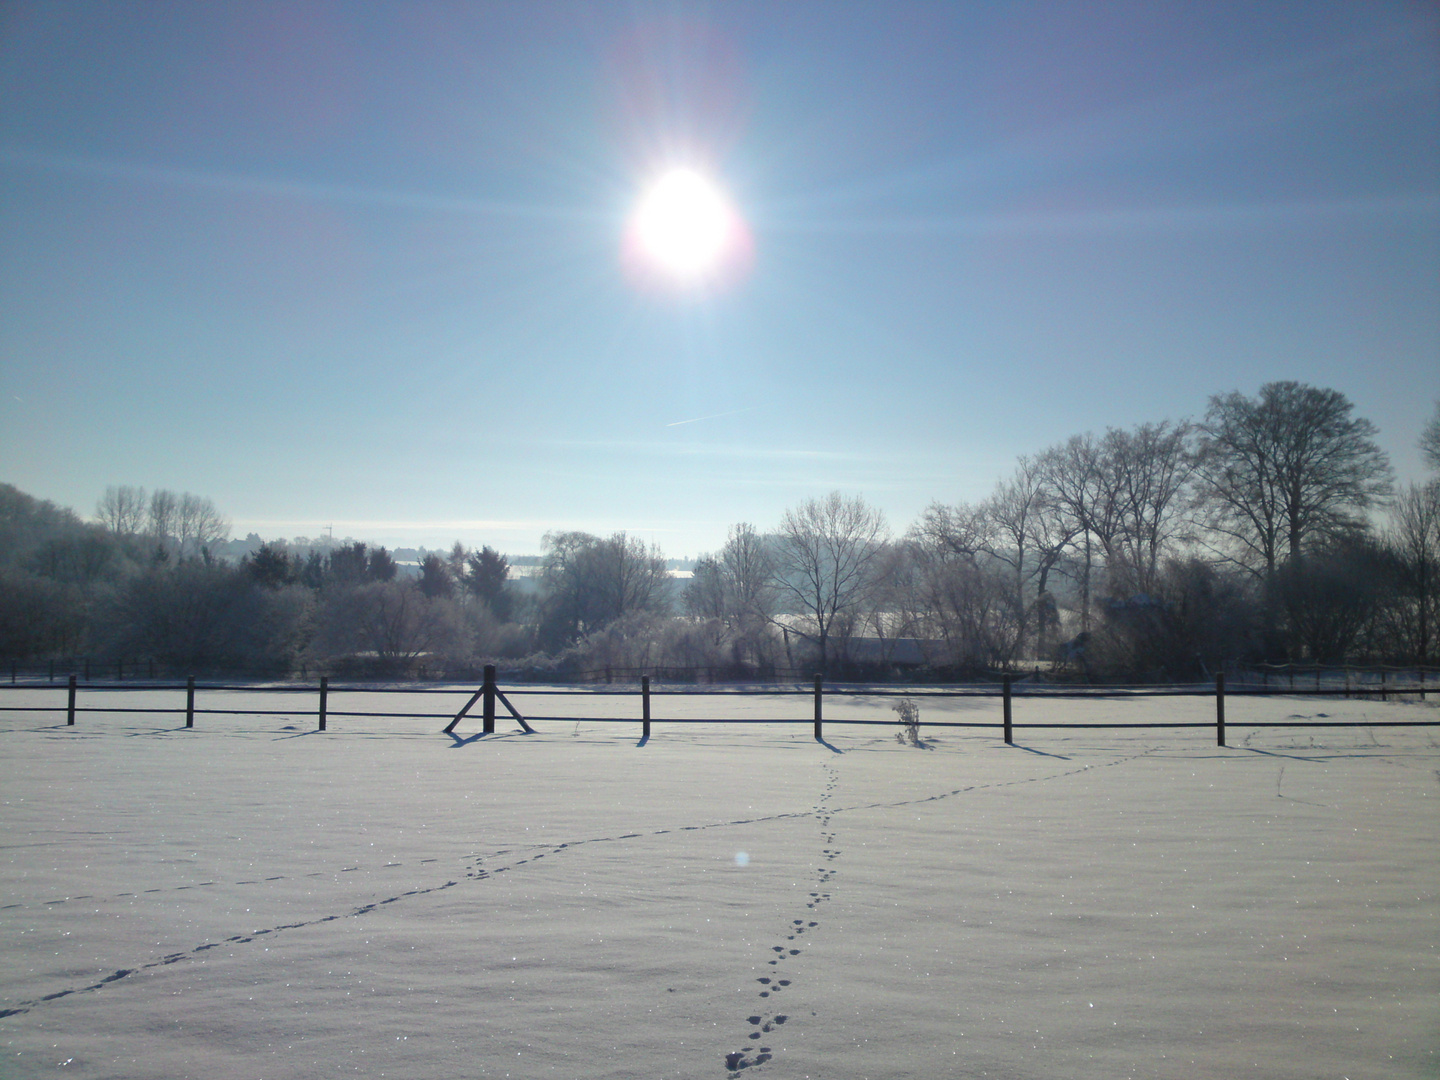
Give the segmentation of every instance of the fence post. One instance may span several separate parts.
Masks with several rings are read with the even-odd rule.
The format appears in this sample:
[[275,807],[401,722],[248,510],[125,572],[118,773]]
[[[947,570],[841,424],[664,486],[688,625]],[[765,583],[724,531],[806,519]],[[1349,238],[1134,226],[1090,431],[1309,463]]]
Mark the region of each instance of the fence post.
[[190,674],[187,678],[186,728],[193,728],[194,724],[195,680],[194,676]]
[[1386,669],[1382,666],[1380,671],[1381,679],[1381,698],[1382,702],[1388,701],[1388,674]]
[[1425,674],[1426,674],[1425,669],[1422,667],[1419,672],[1420,698],[1422,702],[1426,699]]
[[321,676],[319,690],[318,730],[325,731],[327,726],[328,696],[328,676]]
[[1012,706],[1012,691],[1011,676],[1007,673],[1003,678],[1002,689],[1003,711],[1004,743],[1013,745]]
[[650,680],[648,675],[643,675],[641,679],[642,699],[642,717],[643,721],[642,738],[648,740],[651,733],[650,688]]
[[67,725],[73,726],[75,724],[77,681],[76,675],[72,673],[69,677],[68,682],[68,710]]
[[495,730],[495,718],[496,686],[495,682],[496,670],[495,665],[485,665],[484,670],[484,676],[482,688],[482,712],[483,722],[482,733],[491,735]]
[[1216,677],[1216,720],[1217,746],[1226,747],[1225,722],[1225,679],[1223,671],[1218,671]]
[[[53,684],[55,672],[55,663],[53,658],[49,662],[48,681]],[[1422,682],[1423,680],[1423,672],[1422,674]]]
[[823,685],[823,676],[817,672],[814,677],[814,737],[816,741],[823,741],[823,731],[822,727],[823,719],[822,707]]

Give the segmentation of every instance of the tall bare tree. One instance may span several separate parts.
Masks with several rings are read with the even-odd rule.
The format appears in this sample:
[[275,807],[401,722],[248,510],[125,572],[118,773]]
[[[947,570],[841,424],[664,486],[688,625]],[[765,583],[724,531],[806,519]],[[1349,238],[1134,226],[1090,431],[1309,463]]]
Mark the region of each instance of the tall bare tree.
[[146,531],[159,547],[166,548],[175,537],[178,500],[174,492],[167,489],[158,489],[151,494],[148,509]]
[[765,540],[751,523],[743,522],[732,526],[719,558],[731,606],[740,622],[753,624],[768,618],[773,605],[773,555]]
[[878,586],[878,570],[889,535],[883,512],[868,505],[861,496],[847,497],[836,490],[826,497],[808,500],[785,512],[778,530],[778,542],[772,579],[779,594],[805,617],[805,625],[790,628],[815,643],[822,672],[828,669],[830,639],[836,628],[855,618]]
[[106,488],[96,507],[96,519],[114,535],[123,537],[135,535],[141,532],[145,523],[147,511],[147,496],[144,488],[126,485],[112,486]]
[[196,558],[206,554],[211,546],[224,540],[229,536],[230,522],[218,510],[210,498],[193,495],[187,492],[179,496],[175,503],[174,533],[178,546],[178,553],[181,558]]
[[1440,470],[1440,400],[1437,400],[1431,417],[1426,424],[1418,441],[1423,458],[1432,469]]
[[1209,525],[1238,548],[1239,561],[1268,580],[1285,560],[1298,561],[1312,544],[1342,536],[1364,525],[1363,514],[1391,493],[1391,471],[1387,458],[1373,440],[1377,428],[1367,420],[1352,416],[1353,405],[1338,391],[1287,381],[1265,384],[1253,400],[1237,392],[1213,396],[1204,422],[1200,470],[1213,511]]
[[1098,547],[1103,553],[1116,527],[1115,491],[1106,481],[1101,462],[1101,450],[1094,436],[1089,433],[1072,437],[1064,443],[1046,450],[1040,457],[1044,480],[1063,523],[1061,529],[1079,559],[1080,599],[1082,631],[1090,631],[1092,582]]
[[773,559],[770,546],[751,523],[731,525],[726,543],[718,554],[698,559],[683,597],[686,609],[693,615],[717,622],[719,643],[727,643],[735,663],[766,663],[770,620],[774,608]]
[[1130,431],[1110,429],[1103,440],[1101,460],[1102,483],[1113,492],[1116,528],[1105,546],[1112,591],[1127,594],[1156,593],[1161,562],[1171,544],[1186,530],[1195,458],[1191,445],[1192,427],[1188,422],[1172,423],[1142,424]]
[[1048,593],[1049,577],[1080,526],[1062,513],[1041,458],[1022,456],[1012,477],[1000,482],[990,497],[979,507],[976,529],[980,548],[1010,569],[1016,635],[1015,654],[1023,654],[1033,620],[1037,653],[1043,653],[1053,605]]
[[1432,638],[1437,619],[1440,615],[1440,480],[1434,480],[1423,486],[1412,484],[1398,495],[1392,508],[1387,543],[1396,560],[1400,629],[1409,653],[1417,663],[1429,663],[1433,650]]
[[931,506],[902,545],[906,557],[901,568],[910,587],[910,621],[914,635],[923,641],[928,661],[936,667],[963,668],[988,667],[1015,659],[1018,627],[1010,590],[1012,581],[1008,568],[981,548],[970,528],[978,519],[973,509]]
[[686,591],[685,605],[695,614],[720,619],[731,625],[768,617],[773,597],[773,558],[765,540],[750,522],[731,525],[726,543],[717,555],[708,555],[697,561],[691,584]]

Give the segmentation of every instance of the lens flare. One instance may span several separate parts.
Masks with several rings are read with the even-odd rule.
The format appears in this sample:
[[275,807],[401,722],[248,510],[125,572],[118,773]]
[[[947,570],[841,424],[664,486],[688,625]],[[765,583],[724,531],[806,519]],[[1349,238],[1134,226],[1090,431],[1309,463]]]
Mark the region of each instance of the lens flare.
[[626,260],[638,277],[681,285],[717,282],[730,279],[748,261],[749,245],[748,231],[734,206],[718,186],[699,172],[688,168],[675,168],[661,175],[640,197],[627,226],[625,242]]

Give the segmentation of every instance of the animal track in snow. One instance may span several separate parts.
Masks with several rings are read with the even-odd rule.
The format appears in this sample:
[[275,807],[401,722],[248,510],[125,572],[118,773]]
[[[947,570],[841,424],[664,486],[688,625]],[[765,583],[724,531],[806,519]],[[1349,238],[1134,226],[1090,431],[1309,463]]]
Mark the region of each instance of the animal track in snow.
[[[745,1021],[751,1028],[745,1038],[752,1046],[726,1053],[724,1061],[728,1076],[735,1077],[746,1070],[772,1061],[778,1051],[772,1046],[759,1044],[786,1024],[790,1017],[788,1013],[776,1012],[771,1014],[756,1013],[748,1016]],[[775,954],[765,963],[778,969],[774,974],[758,977],[758,998],[767,1001],[791,988],[792,979],[779,977],[780,964],[788,959],[800,956],[803,951],[796,943],[806,934],[817,929],[821,924],[814,918],[799,917],[790,919],[783,931],[785,944],[770,945],[769,951]],[[841,852],[835,845],[835,833],[830,830],[830,799],[839,782],[834,766],[826,762],[827,781],[813,811],[821,826],[822,865],[815,868],[819,885],[825,885],[837,872],[829,865]],[[804,906],[812,912],[831,898],[828,892],[816,890],[808,893]]]
[[[204,942],[188,950],[168,954],[152,961],[118,969],[95,982],[20,1001],[10,1008],[0,1009],[0,1018],[27,1013],[39,1005],[78,993],[98,991],[137,973],[194,958],[223,945],[244,945],[280,932],[363,916],[379,908],[405,900],[454,888],[463,882],[452,879],[436,885],[413,889],[341,912],[233,935],[217,942]],[[971,792],[1070,777],[1096,768],[1117,766],[1147,755],[1140,753],[1043,776],[967,786],[919,798],[834,808],[830,804],[831,795],[838,787],[838,777],[829,762],[824,766],[830,775],[818,800],[810,811],[781,813],[754,819],[714,821],[702,825],[679,826],[679,831],[697,831],[802,818],[816,818],[821,826],[822,857],[831,862],[841,854],[830,826],[833,815],[859,810],[902,807],[943,800]],[[469,868],[462,876],[464,881],[482,881],[552,854],[596,844],[660,835],[676,829],[662,829],[649,832],[590,838],[553,845],[502,866],[485,869],[484,862],[517,853],[514,848],[498,849],[485,856],[468,856]],[[72,902],[118,899],[207,888],[220,883],[213,880],[185,885],[117,893],[104,898],[89,894],[23,904],[4,904],[0,910],[13,911],[29,907],[50,908]],[[746,1049],[727,1056],[727,1066],[734,1072],[770,1060],[770,1048]],[[815,912],[832,897],[830,892],[819,889],[809,892],[805,907]],[[762,980],[761,997],[768,997],[790,986],[791,979]],[[800,955],[800,949],[783,946],[769,965],[778,967],[782,960]],[[291,880],[288,874],[257,879],[242,879],[229,884],[244,885]],[[353,873],[370,867],[344,866],[329,874]],[[821,870],[819,884],[827,884],[837,871]],[[309,879],[327,876],[324,870],[294,876]],[[428,865],[441,861],[435,858],[414,859],[414,865]],[[392,862],[381,865],[383,869],[398,868],[408,864]],[[812,920],[803,928],[808,931],[820,925]]]

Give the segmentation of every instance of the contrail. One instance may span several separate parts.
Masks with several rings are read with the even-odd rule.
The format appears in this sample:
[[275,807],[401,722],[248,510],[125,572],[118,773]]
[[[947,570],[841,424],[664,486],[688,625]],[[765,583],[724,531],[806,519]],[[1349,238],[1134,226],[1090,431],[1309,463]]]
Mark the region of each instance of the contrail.
[[668,427],[681,426],[687,424],[734,415],[753,410],[759,406],[751,406],[743,408],[706,416],[668,423],[663,426]]
[[144,182],[236,193],[379,205],[406,209],[427,210],[478,215],[585,220],[595,217],[592,213],[564,207],[546,207],[512,201],[459,197],[268,177],[256,175],[159,166],[118,160],[49,153],[14,147],[0,146],[0,166],[43,169],[131,182]]

